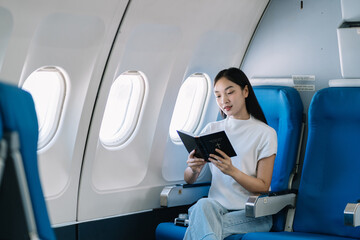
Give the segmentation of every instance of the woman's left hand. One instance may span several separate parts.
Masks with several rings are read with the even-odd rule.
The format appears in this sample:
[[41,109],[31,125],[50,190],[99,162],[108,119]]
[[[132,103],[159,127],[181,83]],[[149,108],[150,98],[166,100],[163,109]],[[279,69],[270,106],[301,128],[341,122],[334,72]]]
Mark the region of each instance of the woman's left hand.
[[208,160],[212,162],[217,168],[225,174],[229,175],[230,176],[233,174],[235,169],[236,169],[232,164],[231,158],[225,153],[219,149],[215,149],[215,151],[221,155],[222,157],[219,156],[214,154],[210,154],[210,156]]

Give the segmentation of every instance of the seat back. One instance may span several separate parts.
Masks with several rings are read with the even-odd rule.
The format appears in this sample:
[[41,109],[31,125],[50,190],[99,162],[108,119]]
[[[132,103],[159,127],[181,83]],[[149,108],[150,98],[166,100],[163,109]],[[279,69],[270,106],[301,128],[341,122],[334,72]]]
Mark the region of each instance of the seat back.
[[[268,125],[272,127],[276,130],[278,138],[278,147],[277,154],[275,159],[271,185],[271,191],[280,191],[288,189],[292,180],[291,176],[295,169],[295,165],[299,157],[298,155],[302,138],[303,128],[303,105],[299,94],[297,90],[291,87],[281,86],[256,86],[254,89],[255,94],[268,122]],[[273,224],[272,231],[280,231],[284,230],[286,217],[286,211],[284,210],[280,213],[273,216]]]
[[31,205],[33,210],[37,229],[40,239],[55,239],[54,231],[51,227],[41,186],[38,169],[37,155],[38,127],[37,118],[33,100],[30,94],[16,87],[1,83],[0,84],[0,111],[3,122],[4,131],[17,132],[19,137],[20,151],[22,159],[31,201]]
[[360,235],[360,228],[349,227],[344,225],[344,216],[343,212],[347,203],[356,201],[360,195],[360,163],[359,159],[360,153],[360,88],[352,88],[336,87],[323,89],[319,91],[315,94],[309,107],[308,120],[308,135],[307,144],[301,179],[298,194],[296,210],[293,228],[295,232],[305,232],[352,237],[358,238]]
[[302,131],[302,125],[303,105],[299,94],[296,89],[290,87],[280,86],[258,86],[254,88],[255,94],[268,122],[268,125],[272,127],[276,130],[278,138],[278,149],[275,161],[271,185],[271,191],[280,191],[288,189],[290,175],[294,169],[298,157],[299,147]]

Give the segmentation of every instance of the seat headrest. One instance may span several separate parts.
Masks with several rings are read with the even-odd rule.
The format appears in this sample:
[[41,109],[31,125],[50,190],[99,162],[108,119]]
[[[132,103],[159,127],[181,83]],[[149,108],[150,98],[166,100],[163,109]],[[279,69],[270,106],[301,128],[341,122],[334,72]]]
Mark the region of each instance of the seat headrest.
[[[354,111],[360,104],[360,87],[333,87],[319,90],[314,96],[310,105],[309,110],[309,114],[312,115],[314,119],[321,119],[325,121],[338,120],[356,122],[360,122],[360,111]],[[316,100],[316,104],[312,103]]]
[[295,86],[294,82],[292,78],[254,78],[250,79],[251,86],[270,86],[268,85],[275,86],[282,86],[293,87]]
[[332,79],[334,80],[329,80],[329,87],[360,87],[360,79]]

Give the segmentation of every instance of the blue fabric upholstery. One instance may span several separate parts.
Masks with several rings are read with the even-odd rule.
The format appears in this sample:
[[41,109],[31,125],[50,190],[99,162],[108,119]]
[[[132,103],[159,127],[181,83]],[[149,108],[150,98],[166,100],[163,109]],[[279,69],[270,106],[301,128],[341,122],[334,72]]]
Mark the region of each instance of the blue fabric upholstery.
[[[276,157],[271,187],[273,191],[287,190],[289,177],[295,165],[301,132],[303,105],[299,93],[293,88],[281,86],[262,86],[260,87],[254,87],[254,91],[266,117],[268,124],[276,130],[278,137],[278,152]],[[156,230],[156,239],[161,240],[167,240],[182,239],[186,229],[185,227],[176,226],[172,223],[160,223]],[[284,222],[279,218],[274,219],[274,230],[283,230]],[[227,236],[226,240],[234,240],[241,239],[242,235]]]
[[[3,125],[1,115],[0,116],[0,141],[2,140],[3,136]],[[0,184],[1,186],[2,178],[4,176],[2,176],[4,168],[4,164],[2,163],[0,163]],[[4,151],[2,150],[4,149],[1,149],[2,146],[0,145],[0,152]],[[0,161],[5,161],[4,159],[0,159]],[[0,157],[2,157],[1,155]]]
[[253,87],[258,100],[267,120],[269,126],[273,127],[276,131],[278,136],[278,149],[275,161],[271,185],[271,191],[279,191],[287,189],[289,178],[294,168],[296,161],[301,132],[303,105],[298,92],[294,88],[281,86],[264,86],[260,87]]
[[345,226],[343,213],[347,203],[356,201],[360,195],[360,176],[358,172],[360,165],[359,157],[360,153],[360,88],[327,88],[319,91],[315,94],[309,107],[308,122],[308,135],[306,151],[297,199],[296,211],[293,228],[295,233],[288,233],[246,234],[244,239],[284,239],[277,236],[286,236],[287,239],[306,239],[326,239],[360,239],[360,228]]
[[[260,105],[262,108],[269,125],[276,130],[278,137],[278,149],[275,161],[271,185],[271,191],[280,191],[288,189],[289,178],[295,166],[299,145],[301,133],[303,109],[303,105],[299,94],[296,89],[290,87],[280,86],[262,86],[260,87],[254,87],[254,90]],[[284,230],[286,211],[283,211],[273,217],[273,224],[272,231],[280,231]]]
[[185,234],[186,228],[186,227],[181,226],[177,226],[172,222],[163,222],[165,223],[161,223],[157,226],[156,233],[156,239],[167,240],[182,240]]
[[[186,227],[181,226],[177,226],[172,222],[165,222],[159,224],[156,229],[156,239],[167,240],[183,240],[186,231]],[[225,240],[238,240],[242,239],[243,234],[236,234],[225,238]]]
[[30,94],[16,87],[0,83],[0,105],[1,117],[3,121],[4,130],[11,131],[17,131],[20,139],[20,150],[22,157],[27,180],[29,186],[29,190],[35,217],[38,234],[41,239],[55,239],[54,233],[51,227],[42,190],[38,170],[37,155],[38,127],[37,118],[33,100]]
[[244,236],[243,236],[242,240],[248,240],[255,239],[260,240],[264,239],[269,240],[351,240],[351,238],[340,237],[327,235],[317,234],[308,233],[294,232],[267,232],[265,233],[249,233]]
[[234,234],[236,235],[232,235],[225,238],[224,240],[241,240],[244,235],[245,234]]
[[0,141],[3,137],[3,124],[1,114],[0,117]]

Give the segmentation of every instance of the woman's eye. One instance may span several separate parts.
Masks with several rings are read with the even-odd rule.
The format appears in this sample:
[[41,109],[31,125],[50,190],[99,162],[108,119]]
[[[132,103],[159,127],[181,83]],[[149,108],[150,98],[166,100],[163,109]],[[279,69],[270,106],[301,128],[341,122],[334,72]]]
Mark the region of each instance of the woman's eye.
[[227,93],[229,95],[234,93],[234,91],[231,91]]

